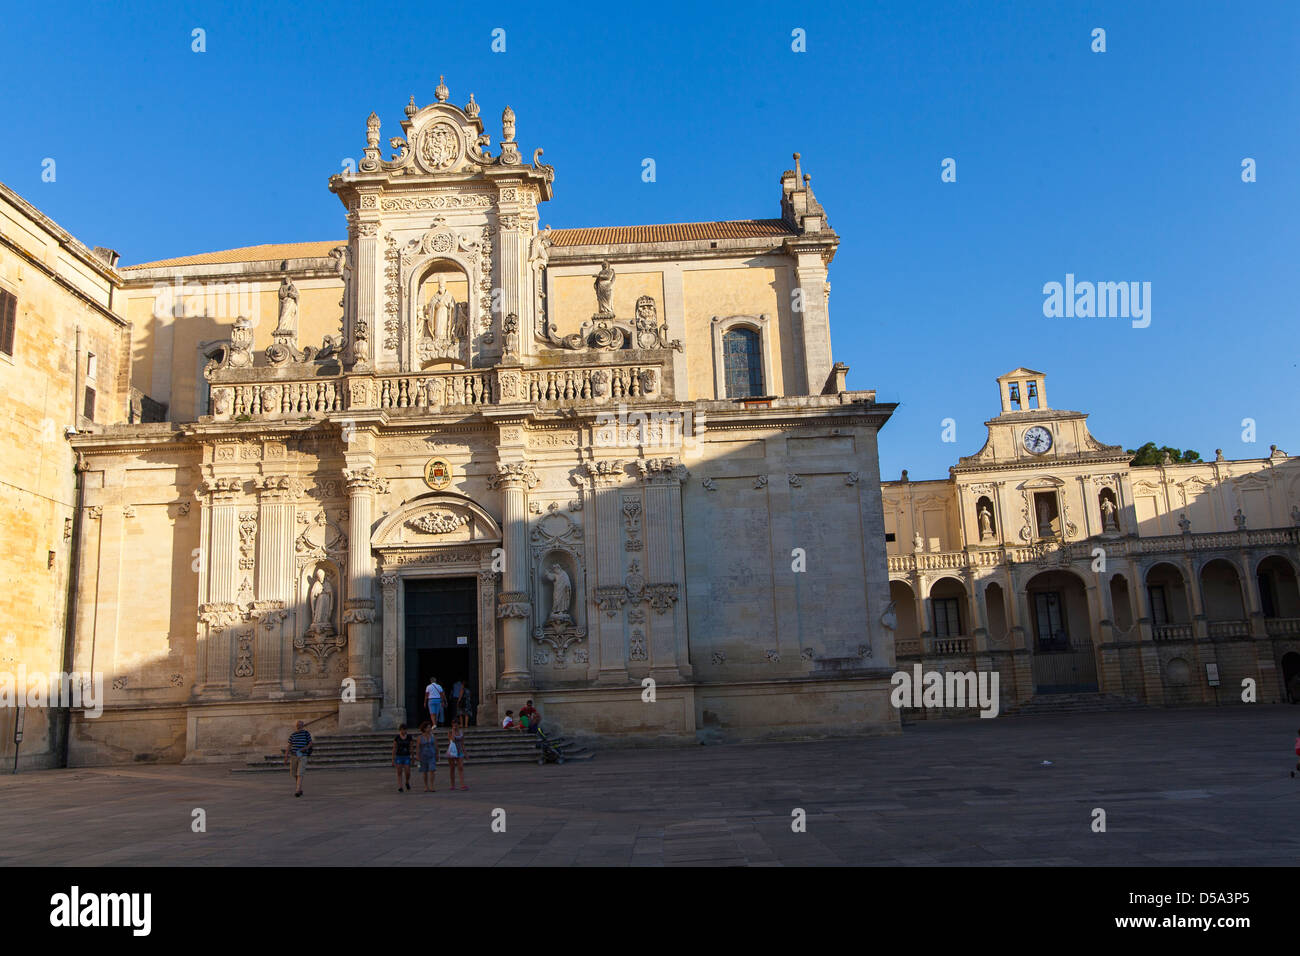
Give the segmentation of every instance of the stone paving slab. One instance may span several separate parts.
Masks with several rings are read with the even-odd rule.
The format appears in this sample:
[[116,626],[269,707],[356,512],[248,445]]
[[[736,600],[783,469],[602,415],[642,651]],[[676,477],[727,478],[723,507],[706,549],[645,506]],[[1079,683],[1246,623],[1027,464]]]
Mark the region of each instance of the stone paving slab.
[[[1028,719],[919,722],[893,737],[645,750],[604,750],[592,764],[469,766],[470,791],[440,790],[399,792],[385,769],[307,774],[305,798],[294,799],[289,775],[234,775],[221,766],[165,766],[56,770],[0,777],[0,863],[6,866],[429,865],[451,861],[465,866],[979,865],[1293,865],[1300,861],[1300,781],[1289,777],[1300,707],[1262,706],[1092,714]],[[1091,832],[1092,810],[1107,811],[1107,833]],[[806,812],[806,833],[790,829],[795,807]],[[206,811],[206,833],[190,829],[194,809]],[[496,810],[505,810],[506,832],[491,829]]]

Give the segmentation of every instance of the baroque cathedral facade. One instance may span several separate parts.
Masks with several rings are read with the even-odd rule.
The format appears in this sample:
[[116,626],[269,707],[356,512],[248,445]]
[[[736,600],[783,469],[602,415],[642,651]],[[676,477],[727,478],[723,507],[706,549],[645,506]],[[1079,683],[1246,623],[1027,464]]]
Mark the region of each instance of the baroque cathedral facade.
[[80,481],[70,662],[74,671],[106,674],[104,715],[71,714],[67,758],[74,764],[129,760],[222,760],[274,745],[295,718],[347,732],[415,721],[426,681],[466,679],[485,722],[531,698],[565,734],[686,741],[710,726],[742,738],[820,732],[855,721],[885,732],[898,726],[888,700],[891,640],[882,619],[888,600],[876,439],[894,407],[845,386],[846,367],[831,364],[827,269],[839,243],[799,166],[782,174],[778,217],[666,226],[554,229],[540,224],[555,174],[538,149],[524,157],[507,107],[495,149],[473,99],[458,107],[441,84],[434,103],[410,105],[385,159],[378,116],[369,117],[363,161],[328,184],[346,211],[346,240],[227,251],[119,269],[113,309],[129,330],[129,388],[143,420],[87,422],[71,440]]

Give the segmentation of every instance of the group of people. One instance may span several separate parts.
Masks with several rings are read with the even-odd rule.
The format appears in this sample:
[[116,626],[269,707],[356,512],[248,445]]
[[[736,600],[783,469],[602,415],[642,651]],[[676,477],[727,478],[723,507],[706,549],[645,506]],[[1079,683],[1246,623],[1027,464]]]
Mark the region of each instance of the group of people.
[[[436,792],[435,779],[438,751],[438,744],[434,726],[427,721],[420,725],[420,733],[417,738],[410,735],[405,724],[401,724],[393,740],[392,760],[397,776],[397,788],[399,793],[411,790],[412,748],[416,748],[420,769],[423,775],[425,792]],[[451,789],[456,791],[458,772],[460,777],[460,790],[468,790],[464,768],[465,747],[464,742],[464,727],[454,722],[447,727],[445,754],[451,777]]]
[[[473,713],[469,688],[463,679],[454,683],[450,694],[446,693],[435,677],[430,677],[424,696],[424,710],[430,719],[421,724],[418,735],[410,734],[405,723],[400,725],[392,743],[392,765],[396,772],[398,793],[410,790],[413,761],[417,761],[424,780],[424,792],[436,792],[435,779],[439,751],[438,732],[446,723],[444,753],[451,776],[451,789],[456,790],[459,775],[459,790],[468,790],[464,767],[465,751],[465,730]],[[295,797],[302,797],[302,779],[312,748],[312,738],[303,721],[298,721],[285,749],[284,756],[295,782]],[[540,715],[529,699],[517,717],[508,709],[502,723],[503,729],[539,733]]]
[[436,676],[431,676],[424,695],[424,711],[429,715],[430,721],[435,727],[440,726],[445,719],[449,726],[457,724],[462,728],[466,728],[473,713],[471,694],[466,682],[459,679],[453,684],[451,694],[447,694],[437,680]]

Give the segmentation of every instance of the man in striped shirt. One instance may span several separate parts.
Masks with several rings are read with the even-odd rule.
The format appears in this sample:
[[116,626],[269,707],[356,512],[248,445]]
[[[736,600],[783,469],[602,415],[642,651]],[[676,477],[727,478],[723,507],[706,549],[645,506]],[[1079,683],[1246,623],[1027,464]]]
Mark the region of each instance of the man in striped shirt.
[[296,786],[295,797],[301,797],[303,792],[302,787],[302,777],[307,765],[308,756],[312,748],[312,736],[305,728],[305,722],[298,720],[295,731],[291,733],[285,753],[286,760],[290,763],[291,775],[295,778]]

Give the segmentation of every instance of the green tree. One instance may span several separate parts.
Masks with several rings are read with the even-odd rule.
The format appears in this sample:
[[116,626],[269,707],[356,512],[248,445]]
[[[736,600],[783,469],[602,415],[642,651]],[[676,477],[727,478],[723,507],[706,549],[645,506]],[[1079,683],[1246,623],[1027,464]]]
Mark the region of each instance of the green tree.
[[1137,466],[1162,464],[1167,453],[1171,463],[1185,463],[1198,462],[1202,460],[1198,452],[1190,449],[1182,450],[1168,446],[1158,446],[1153,442],[1148,442],[1136,449],[1126,449],[1126,454],[1133,456],[1132,465]]

